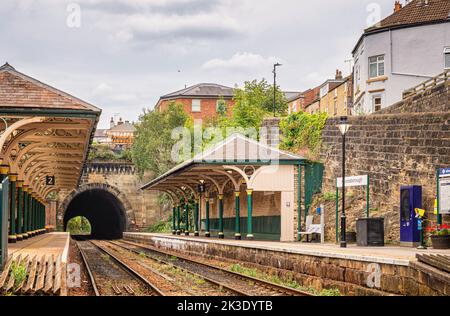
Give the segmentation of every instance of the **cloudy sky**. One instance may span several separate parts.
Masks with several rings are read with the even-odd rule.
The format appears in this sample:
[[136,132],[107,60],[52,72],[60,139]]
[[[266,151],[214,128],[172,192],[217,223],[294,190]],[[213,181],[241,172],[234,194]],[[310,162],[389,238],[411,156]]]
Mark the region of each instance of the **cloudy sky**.
[[282,90],[301,91],[317,85],[333,75],[337,67],[348,75],[351,66],[344,61],[351,58],[351,51],[364,28],[378,19],[392,13],[394,0],[158,0],[0,0],[0,63],[9,62],[18,70],[94,104],[104,110],[99,127],[107,127],[110,117],[115,115],[135,121],[144,108],[153,108],[160,96],[199,82],[212,82],[232,86],[241,85],[245,80],[271,78],[272,63],[279,61],[283,64],[278,77]]

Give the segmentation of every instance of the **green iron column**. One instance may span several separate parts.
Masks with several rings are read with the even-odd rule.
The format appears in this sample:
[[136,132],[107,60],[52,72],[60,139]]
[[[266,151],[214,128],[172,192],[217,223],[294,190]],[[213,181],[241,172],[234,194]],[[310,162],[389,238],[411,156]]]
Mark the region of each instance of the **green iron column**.
[[209,237],[211,236],[210,231],[210,216],[209,211],[210,213],[210,207],[209,194],[206,194],[205,199],[205,237]]
[[24,185],[23,188],[23,211],[24,209],[23,218],[23,237],[24,239],[28,239],[29,237],[29,233],[28,235],[29,230],[28,223],[29,217],[28,213],[29,209],[28,196],[28,186]]
[[[0,196],[0,264],[1,266],[2,262],[8,260],[5,257],[4,249],[2,249],[4,243],[3,242],[3,234],[4,236],[3,227],[3,212],[6,212],[3,208],[3,196]],[[1,165],[0,168],[0,185],[4,180],[7,176],[9,168],[9,166],[5,165]]]
[[196,198],[195,208],[194,217],[194,223],[195,229],[194,236],[197,237],[199,236],[199,209],[200,199],[198,198]]
[[16,224],[17,240],[20,241],[24,239],[22,233],[23,235],[23,181],[19,180],[16,182],[17,192],[17,219]]
[[173,206],[172,219],[172,229],[173,229],[172,231],[173,235],[176,235],[177,230],[176,223],[176,206]]
[[302,196],[302,166],[300,163],[298,166],[298,176],[297,195],[297,200],[298,204],[297,206],[298,210],[297,217],[298,215],[297,223],[298,227],[297,228],[297,239],[300,243],[302,236],[301,234],[302,230],[301,214]]
[[253,229],[252,222],[253,202],[253,190],[247,190],[247,209],[248,213],[247,224],[247,239],[250,240],[254,240]]
[[179,235],[181,235],[181,220],[180,216],[181,210],[181,205],[180,203],[177,207],[177,230],[176,234]]
[[36,202],[34,197],[34,193],[32,193],[31,198],[31,211],[30,209],[31,215],[31,228],[32,236],[35,236],[36,234],[36,211],[35,213]]
[[237,240],[241,240],[242,236],[241,238],[240,218],[240,192],[235,192],[235,212],[236,216],[235,223],[235,239]]
[[33,235],[36,236],[37,234],[37,214],[36,210],[37,202],[34,194],[33,192],[32,201],[32,223]]
[[185,236],[189,236],[190,235],[189,228],[189,201],[185,200],[184,208],[185,210]]
[[17,174],[11,174],[9,175],[10,185],[10,218],[9,223],[10,221],[9,232],[8,241],[11,243],[15,243],[17,242],[16,221],[16,188]]
[[224,202],[224,198],[223,194],[219,194],[219,198],[218,196],[219,202],[219,239],[224,239],[224,225],[223,220]]
[[34,208],[33,202],[33,198],[31,188],[28,193],[29,205],[29,216],[28,231],[29,237],[33,237],[34,236],[33,219],[34,221],[33,206]]

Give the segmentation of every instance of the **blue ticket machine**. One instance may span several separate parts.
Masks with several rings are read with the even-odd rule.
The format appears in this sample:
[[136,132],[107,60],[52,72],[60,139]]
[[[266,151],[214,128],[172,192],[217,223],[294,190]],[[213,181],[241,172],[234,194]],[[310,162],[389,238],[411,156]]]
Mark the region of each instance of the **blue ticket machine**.
[[402,246],[417,247],[420,243],[419,219],[416,216],[415,209],[417,208],[422,209],[422,186],[402,186],[400,192],[401,196],[400,207],[400,242]]

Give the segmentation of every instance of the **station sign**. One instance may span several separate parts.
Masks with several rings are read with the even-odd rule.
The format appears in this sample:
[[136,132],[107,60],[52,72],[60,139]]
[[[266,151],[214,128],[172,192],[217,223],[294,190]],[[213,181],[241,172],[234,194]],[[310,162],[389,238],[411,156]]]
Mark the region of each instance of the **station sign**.
[[[368,175],[362,175],[364,176],[346,177],[345,180],[345,186],[348,187],[356,187],[367,186],[369,180]],[[342,189],[343,185],[342,177],[337,179],[337,187]]]
[[55,184],[55,176],[46,176],[46,185],[49,186],[54,186]]
[[439,203],[440,209],[439,214],[450,214],[450,168],[446,168],[444,169],[440,169],[439,174],[438,184],[439,186]]
[[443,168],[445,169],[440,169],[439,172],[439,177],[442,178],[446,177],[450,177],[450,168]]

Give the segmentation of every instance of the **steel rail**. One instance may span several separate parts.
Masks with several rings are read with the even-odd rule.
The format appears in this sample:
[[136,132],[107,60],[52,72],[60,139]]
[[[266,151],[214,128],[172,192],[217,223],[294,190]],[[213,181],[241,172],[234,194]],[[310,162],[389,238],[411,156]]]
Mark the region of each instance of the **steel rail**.
[[89,241],[90,243],[109,256],[115,261],[130,274],[149,287],[160,296],[165,296],[165,294],[157,287],[136,271],[123,261],[120,258],[96,243],[91,241]]
[[[184,256],[179,254],[175,254],[171,252],[161,250],[150,246],[146,246],[130,242],[123,240],[119,242],[127,244],[131,246],[139,248],[156,253],[162,254],[166,256],[174,256],[187,262],[207,267],[208,268],[216,270],[235,278],[260,284],[261,287],[274,290],[280,293],[285,294],[292,296],[314,296],[313,294],[288,287],[264,280],[228,270],[223,268],[219,267]],[[212,282],[230,290],[245,296],[251,295],[243,291],[239,290],[226,285],[214,280],[211,280]],[[116,242],[112,242],[112,243],[135,253],[139,253],[138,252],[121,245]],[[174,265],[166,261],[162,260],[161,261],[167,264]],[[157,259],[150,256],[146,254],[146,256],[152,259]],[[199,277],[206,279],[203,275],[199,275]],[[192,273],[191,271],[187,270],[187,272]],[[175,266],[179,269],[181,267]]]

